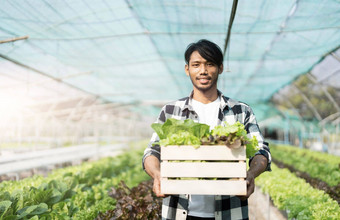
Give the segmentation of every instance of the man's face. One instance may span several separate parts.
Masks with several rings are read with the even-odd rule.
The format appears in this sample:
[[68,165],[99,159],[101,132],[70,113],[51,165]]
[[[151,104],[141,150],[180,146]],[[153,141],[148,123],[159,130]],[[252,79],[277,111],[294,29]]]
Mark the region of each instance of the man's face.
[[199,51],[194,51],[191,55],[190,57],[189,64],[185,65],[185,71],[188,76],[190,76],[190,78],[194,87],[195,88],[203,92],[209,91],[209,90],[213,89],[217,89],[217,84],[218,76],[223,70],[223,64],[219,67],[215,64],[204,59],[198,52]]

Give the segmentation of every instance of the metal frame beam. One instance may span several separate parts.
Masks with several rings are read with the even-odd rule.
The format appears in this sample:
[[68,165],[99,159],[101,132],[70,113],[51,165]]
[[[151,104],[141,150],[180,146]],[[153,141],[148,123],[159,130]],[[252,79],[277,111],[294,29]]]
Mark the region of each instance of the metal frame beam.
[[336,112],[336,113],[330,115],[325,118],[321,121],[320,120],[319,125],[323,126],[324,125],[328,122],[332,120],[336,120],[339,116],[340,118],[340,112]]
[[86,94],[92,95],[105,101],[103,97],[99,96],[98,94],[92,93],[81,88],[75,86],[58,78],[52,76],[44,72],[27,65],[20,62],[4,55],[2,54],[0,54],[0,58],[2,58],[15,64],[22,67],[37,73],[48,78],[53,80],[59,83],[61,83],[70,87],[71,88],[75,89],[82,92]]
[[340,108],[339,106],[331,95],[324,86],[317,81],[310,73],[308,73],[306,74],[309,79],[315,84],[320,86],[320,87],[327,97],[331,102],[334,106],[337,111],[340,112]]
[[0,44],[5,43],[13,42],[16,41],[21,40],[25,40],[29,38],[29,36],[27,35],[25,36],[17,37],[4,40],[0,40]]
[[305,102],[312,111],[315,117],[320,121],[322,120],[322,118],[317,110],[314,106],[310,101],[306,95],[294,84],[296,83],[293,83],[291,84],[292,88],[293,88],[299,93],[304,100]]

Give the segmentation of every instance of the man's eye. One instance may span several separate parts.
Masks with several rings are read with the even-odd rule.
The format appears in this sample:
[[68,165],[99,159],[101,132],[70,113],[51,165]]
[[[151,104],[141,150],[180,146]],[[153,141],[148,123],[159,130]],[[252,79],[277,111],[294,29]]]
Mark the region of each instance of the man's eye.
[[213,63],[207,63],[208,66],[213,66]]
[[193,67],[198,67],[200,65],[198,64],[192,64]]

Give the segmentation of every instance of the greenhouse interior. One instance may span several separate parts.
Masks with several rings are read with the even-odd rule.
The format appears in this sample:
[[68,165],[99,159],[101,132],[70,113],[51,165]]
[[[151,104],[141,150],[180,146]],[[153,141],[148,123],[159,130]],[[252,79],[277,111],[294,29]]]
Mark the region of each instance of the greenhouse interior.
[[248,199],[249,219],[340,219],[340,0],[302,0],[248,1],[226,0],[207,1],[197,0],[78,0],[68,1],[39,0],[3,0],[0,4],[0,210],[0,219],[161,219],[162,199],[153,192],[153,180],[143,169],[143,155],[154,132],[152,125],[157,120],[164,105],[190,95],[194,85],[186,74],[184,54],[189,44],[204,38],[220,46],[223,56],[223,71],[218,77],[217,88],[226,96],[249,105],[253,111],[264,140],[269,143],[271,158],[271,171],[263,173],[255,179],[255,191]]

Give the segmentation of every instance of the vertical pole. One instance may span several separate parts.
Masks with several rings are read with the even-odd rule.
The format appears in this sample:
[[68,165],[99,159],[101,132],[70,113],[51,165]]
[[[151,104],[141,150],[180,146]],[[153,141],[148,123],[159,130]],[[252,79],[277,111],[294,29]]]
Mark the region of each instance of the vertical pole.
[[284,142],[287,146],[289,143],[289,119],[286,113],[285,116],[285,121],[284,136]]
[[98,118],[99,118],[98,112],[96,109],[94,117],[95,129],[96,146],[96,160],[100,159],[99,158],[99,149],[100,145],[99,130],[100,129],[99,126],[99,122]]
[[325,132],[325,128],[323,128],[323,130],[321,134],[322,151],[324,152],[328,152],[328,149],[327,140],[324,140],[328,138],[327,137],[326,135],[328,135],[323,132]]
[[23,125],[22,120],[23,122],[23,113],[21,110],[19,117],[19,126],[18,130],[19,144],[20,146],[22,143],[22,139]]
[[339,122],[336,126],[335,138],[334,141],[333,154],[337,154],[337,150],[339,149],[337,149],[339,145],[340,140],[339,139]]
[[268,209],[267,216],[267,220],[270,220],[270,197],[268,193],[266,194],[267,200],[267,211]]

